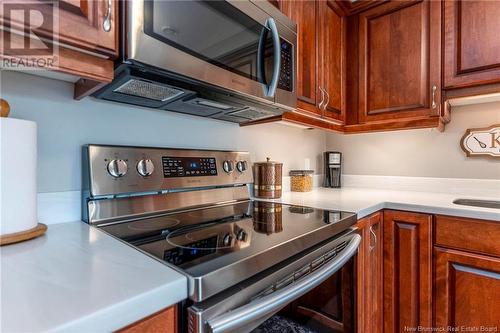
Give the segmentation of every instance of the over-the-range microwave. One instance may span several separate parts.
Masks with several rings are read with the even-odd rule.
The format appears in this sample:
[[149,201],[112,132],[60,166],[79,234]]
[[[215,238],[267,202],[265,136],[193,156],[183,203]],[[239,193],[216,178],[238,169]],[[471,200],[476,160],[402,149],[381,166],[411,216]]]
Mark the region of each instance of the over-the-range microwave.
[[295,24],[266,0],[238,0],[234,1],[210,0],[206,1],[138,0],[120,1],[120,56],[116,63],[114,81],[93,94],[96,98],[241,123],[275,116],[296,108],[296,77],[297,29]]

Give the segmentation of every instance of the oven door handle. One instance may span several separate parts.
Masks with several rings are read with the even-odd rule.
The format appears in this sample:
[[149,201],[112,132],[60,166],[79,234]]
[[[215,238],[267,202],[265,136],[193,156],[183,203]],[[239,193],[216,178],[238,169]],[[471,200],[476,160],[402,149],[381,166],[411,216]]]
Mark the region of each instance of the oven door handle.
[[213,333],[223,333],[235,331],[267,315],[271,315],[279,310],[292,301],[303,295],[319,285],[337,271],[344,266],[346,262],[352,258],[356,253],[361,240],[360,235],[354,234],[345,249],[333,260],[327,263],[321,268],[311,273],[305,277],[281,289],[229,312],[207,321],[209,331]]

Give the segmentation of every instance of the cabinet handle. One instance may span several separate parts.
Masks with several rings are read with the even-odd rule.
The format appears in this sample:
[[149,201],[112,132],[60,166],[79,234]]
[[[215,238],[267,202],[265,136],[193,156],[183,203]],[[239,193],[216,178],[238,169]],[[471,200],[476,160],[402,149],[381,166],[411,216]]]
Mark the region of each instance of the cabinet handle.
[[437,106],[435,99],[435,95],[437,90],[437,86],[435,85],[433,85],[432,88],[432,103],[431,105],[432,109],[435,109]]
[[109,32],[111,29],[111,24],[112,6],[112,0],[107,0],[107,9],[106,14],[104,18],[103,25],[103,29],[105,32]]
[[376,247],[377,243],[377,237],[373,230],[373,228],[374,227],[370,226],[370,232],[371,236],[373,236],[374,243],[372,246],[370,241],[370,244],[369,251],[371,252]]
[[325,99],[324,91],[321,86],[320,88],[319,86],[319,90],[321,91],[321,100],[318,106],[321,111],[323,107],[324,97]]
[[326,96],[327,99],[326,102],[325,101],[323,108],[325,112],[328,105],[330,99],[329,94],[326,89],[324,89]]

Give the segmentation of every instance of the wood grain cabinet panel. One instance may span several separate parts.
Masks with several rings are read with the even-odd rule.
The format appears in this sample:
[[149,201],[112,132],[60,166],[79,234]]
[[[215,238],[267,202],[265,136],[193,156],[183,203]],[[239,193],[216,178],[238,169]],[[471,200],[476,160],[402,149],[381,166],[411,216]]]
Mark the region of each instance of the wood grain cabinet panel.
[[451,216],[437,215],[435,219],[435,245],[483,254],[500,257],[500,222]]
[[280,0],[279,5],[282,12],[297,23],[298,35],[297,85],[297,107],[299,111],[312,116],[343,122],[345,118],[345,51],[346,25],[344,13],[334,0],[328,0],[305,1],[301,0]]
[[440,101],[440,79],[441,61],[440,57],[441,41],[441,5],[439,1],[397,1],[384,4],[359,14],[359,119],[360,123],[437,115]]
[[152,315],[130,325],[124,328],[117,331],[117,333],[177,333],[177,309],[175,305],[170,307]]
[[378,212],[358,221],[357,225],[360,230],[362,241],[359,250],[357,260],[357,275],[358,279],[357,284],[358,291],[357,296],[357,333],[367,332],[376,333],[382,332],[383,327],[382,322],[383,297],[382,290],[383,281],[382,278],[383,261],[382,224],[382,213]]
[[477,327],[476,332],[482,327],[490,327],[498,329],[500,325],[500,259],[492,257],[436,247],[435,251],[435,307],[435,327],[443,329],[449,326],[454,327]]
[[490,83],[500,83],[500,1],[480,1],[468,0],[466,1],[444,1],[444,84],[446,88],[466,87]]
[[[316,112],[315,108],[318,102],[317,99],[317,66],[316,13],[317,1],[282,0],[279,2],[281,11],[297,24],[297,30],[298,34],[297,39],[298,54],[297,69],[297,97],[299,104],[304,108]],[[308,104],[312,109],[307,106]]]
[[383,291],[384,307],[383,311],[384,327],[384,332],[403,332],[419,326],[430,327],[432,323],[432,240],[431,235],[432,215],[389,210],[384,212],[383,227],[383,270],[384,278]]
[[345,77],[346,73],[345,66],[345,54],[346,22],[344,14],[335,2],[330,0],[320,0],[318,3],[318,16],[319,64],[320,81],[319,86],[325,90],[326,94],[324,103],[327,103],[324,107],[323,116],[343,121],[345,120]]
[[[62,45],[70,46],[78,49],[101,54],[106,56],[113,57],[117,55],[118,45],[118,0],[113,0],[109,1],[105,0],[61,0],[56,2],[57,5],[55,13],[59,25],[55,37]],[[12,11],[10,19],[11,26],[15,29],[24,29],[24,11]],[[54,31],[41,27],[36,29],[37,35],[43,37],[53,37]],[[53,8],[42,1],[36,1],[41,4],[36,9],[49,13]],[[110,24],[110,30],[105,32],[104,25],[104,21],[109,16]]]

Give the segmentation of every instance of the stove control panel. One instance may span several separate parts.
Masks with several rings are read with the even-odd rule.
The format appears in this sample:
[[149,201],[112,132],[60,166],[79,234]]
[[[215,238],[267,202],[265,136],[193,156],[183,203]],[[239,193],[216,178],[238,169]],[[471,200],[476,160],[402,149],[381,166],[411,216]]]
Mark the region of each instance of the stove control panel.
[[86,145],[83,151],[84,190],[88,190],[91,197],[96,196],[105,196],[149,192],[156,192],[189,188],[216,187],[249,184],[253,182],[253,175],[249,167],[250,163],[249,153],[228,151],[160,148],[93,145]]
[[217,176],[217,166],[215,157],[162,157],[163,170],[163,174],[165,178],[174,177],[185,177],[208,176]]

